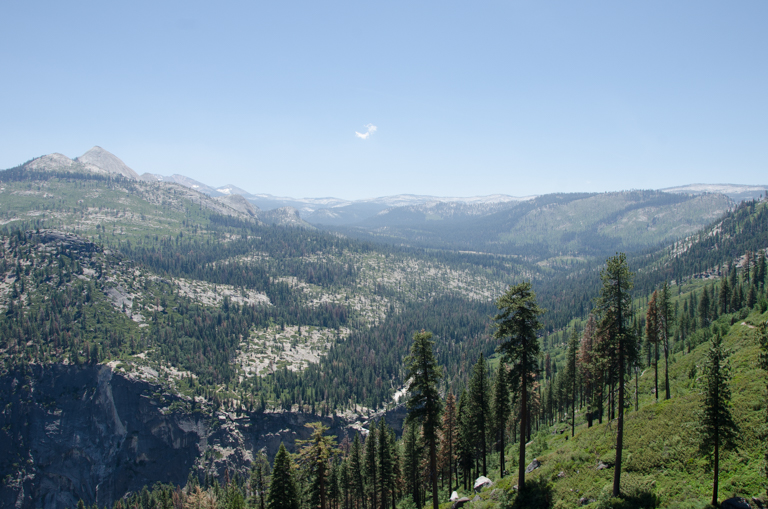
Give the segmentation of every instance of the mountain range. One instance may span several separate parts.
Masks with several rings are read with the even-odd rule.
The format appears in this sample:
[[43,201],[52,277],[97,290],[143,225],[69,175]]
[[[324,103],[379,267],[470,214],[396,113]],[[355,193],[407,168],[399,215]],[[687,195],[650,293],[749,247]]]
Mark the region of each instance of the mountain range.
[[[118,158],[97,147],[75,160],[55,153],[0,172],[0,434],[0,506],[71,508],[79,504],[150,509],[190,494],[196,481],[209,489],[249,479],[251,466],[262,452],[271,459],[282,442],[292,452],[311,434],[305,423],[324,422],[342,443],[369,433],[381,418],[400,436],[405,411],[398,396],[408,391],[405,364],[413,333],[425,329],[434,333],[436,362],[442,367],[441,392],[457,394],[470,384],[475,359],[491,357],[495,372],[494,301],[513,284],[530,280],[542,308],[540,398],[526,464],[536,458],[543,466],[530,475],[551,480],[560,507],[574,507],[578,498],[598,498],[613,463],[612,420],[590,427],[584,406],[575,413],[576,435],[566,442],[562,377],[567,373],[566,338],[584,329],[599,292],[606,257],[623,250],[634,277],[632,321],[641,339],[647,302],[654,290],[668,283],[676,320],[669,367],[673,399],[656,404],[649,346],[643,346],[643,375],[635,370],[635,412],[628,418],[627,469],[630,481],[647,483],[671,507],[681,500],[699,497],[706,468],[690,443],[697,400],[696,379],[710,334],[717,330],[738,352],[737,381],[752,384],[738,389],[737,418],[752,430],[765,413],[754,339],[757,325],[768,319],[763,251],[768,245],[768,202],[755,200],[740,203],[701,185],[684,194],[650,190],[607,193],[561,193],[516,199],[497,197],[469,199],[399,196],[368,201],[383,208],[347,225],[310,225],[292,205],[263,210],[243,190],[227,185],[208,195],[174,179],[140,178]],[[760,438],[746,432],[743,452],[723,457],[724,465],[738,480],[734,493],[756,493]],[[165,502],[152,503],[144,487],[169,482]],[[358,205],[328,198],[316,201],[328,211]],[[511,494],[512,477],[501,475],[491,480]],[[492,491],[480,493],[491,508]]]

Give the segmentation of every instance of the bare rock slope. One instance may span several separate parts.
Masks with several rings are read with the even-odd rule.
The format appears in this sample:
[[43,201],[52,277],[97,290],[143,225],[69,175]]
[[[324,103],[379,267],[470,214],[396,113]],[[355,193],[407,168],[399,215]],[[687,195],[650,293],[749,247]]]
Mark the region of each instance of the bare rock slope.
[[140,179],[139,175],[115,155],[98,146],[95,146],[84,154],[75,160],[87,166],[93,166],[106,173],[119,174],[125,177],[137,180]]

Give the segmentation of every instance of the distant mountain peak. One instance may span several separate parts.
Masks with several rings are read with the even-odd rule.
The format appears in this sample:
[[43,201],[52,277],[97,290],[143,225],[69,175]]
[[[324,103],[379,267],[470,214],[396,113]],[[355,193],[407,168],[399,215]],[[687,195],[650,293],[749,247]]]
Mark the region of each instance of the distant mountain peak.
[[91,166],[103,172],[122,175],[125,177],[138,180],[140,179],[139,175],[116,156],[108,151],[98,146],[95,146],[84,154],[76,159],[76,161],[86,166]]

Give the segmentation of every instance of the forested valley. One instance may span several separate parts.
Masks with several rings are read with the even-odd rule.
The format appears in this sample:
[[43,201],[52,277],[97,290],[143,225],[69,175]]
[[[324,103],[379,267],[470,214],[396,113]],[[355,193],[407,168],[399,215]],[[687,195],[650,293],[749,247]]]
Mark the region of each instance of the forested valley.
[[[21,500],[20,507],[38,507],[33,494],[67,492],[67,498],[49,498],[51,506],[133,508],[227,507],[353,509],[444,507],[702,507],[736,495],[761,504],[767,495],[768,427],[768,296],[765,290],[768,207],[764,200],[743,201],[700,232],[669,242],[635,245],[628,252],[604,257],[610,239],[602,235],[593,252],[551,252],[546,256],[470,253],[407,242],[394,244],[311,229],[268,225],[183,188],[80,173],[31,172],[23,167],[0,173],[0,309],[1,376],[8,380],[0,437],[15,448],[0,458],[3,500]],[[180,422],[186,433],[244,435],[239,430],[276,416],[302,415],[301,432],[275,434],[268,446],[241,451],[235,441],[199,442],[180,483],[160,476],[151,484],[127,483],[125,491],[106,495],[69,481],[53,486],[54,475],[34,458],[55,430],[37,430],[46,439],[34,446],[38,415],[16,411],[24,405],[50,417],[61,411],[35,379],[45,365],[96,371],[103,388],[107,371],[141,384],[155,414]],[[139,450],[141,433],[124,431],[114,451]],[[155,459],[137,452],[131,459],[136,472]],[[680,198],[648,193],[655,202],[678,204]],[[95,388],[76,397],[103,399]],[[80,445],[75,456],[89,457]]]

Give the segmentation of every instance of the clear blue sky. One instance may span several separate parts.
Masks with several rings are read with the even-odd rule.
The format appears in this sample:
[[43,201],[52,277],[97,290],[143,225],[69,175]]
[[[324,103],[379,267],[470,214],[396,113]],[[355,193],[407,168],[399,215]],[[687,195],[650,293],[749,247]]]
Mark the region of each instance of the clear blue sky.
[[97,144],[116,154],[139,173],[180,173],[213,185],[234,184],[251,191],[294,196],[362,198],[401,193],[465,196],[496,193],[524,195],[561,191],[594,191],[664,187],[694,182],[768,184],[768,1],[730,2],[394,2],[115,2],[5,1],[0,6],[0,168],[11,167],[39,155],[58,151],[73,158]]

